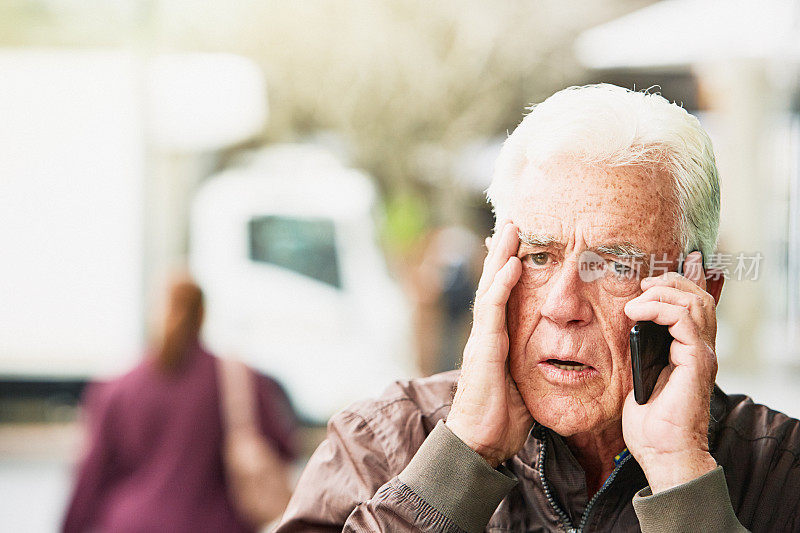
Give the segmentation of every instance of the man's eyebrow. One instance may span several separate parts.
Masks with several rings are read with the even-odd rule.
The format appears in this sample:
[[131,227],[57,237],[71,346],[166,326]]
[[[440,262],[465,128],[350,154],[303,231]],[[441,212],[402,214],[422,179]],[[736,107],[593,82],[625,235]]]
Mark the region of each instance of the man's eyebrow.
[[[643,258],[647,255],[642,249],[627,241],[622,242],[600,245],[594,248],[593,251],[602,254],[628,258]],[[528,232],[520,231],[518,232],[519,240],[526,245],[538,247],[559,246],[563,248],[564,244],[555,236],[548,234]]]
[[557,245],[563,246],[563,244],[554,236],[547,234],[524,232],[520,230],[518,233],[519,241],[530,246],[539,246],[543,247]]
[[598,246],[593,250],[601,254],[611,255],[620,257],[637,258],[642,258],[646,256],[646,253],[638,247],[629,242],[618,243]]

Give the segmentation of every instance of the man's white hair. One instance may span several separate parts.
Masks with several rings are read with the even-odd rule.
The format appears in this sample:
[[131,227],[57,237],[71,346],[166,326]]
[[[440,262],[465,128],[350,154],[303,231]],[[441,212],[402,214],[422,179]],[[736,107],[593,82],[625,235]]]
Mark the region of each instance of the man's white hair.
[[720,193],[718,175],[711,140],[695,117],[676,104],[672,104],[658,94],[634,91],[608,84],[565,88],[530,108],[530,112],[506,140],[498,157],[487,195],[498,219],[509,218],[510,202],[521,174],[527,164],[540,165],[561,155],[582,163],[607,166],[637,165],[665,171],[674,179],[679,223],[677,237],[685,254],[700,249],[706,262],[714,251],[718,234],[720,211]]

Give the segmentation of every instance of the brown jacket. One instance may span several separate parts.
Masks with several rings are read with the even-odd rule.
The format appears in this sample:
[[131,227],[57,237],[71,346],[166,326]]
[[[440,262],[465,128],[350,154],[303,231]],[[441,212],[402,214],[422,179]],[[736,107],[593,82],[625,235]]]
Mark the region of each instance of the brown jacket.
[[275,533],[338,531],[432,532],[603,531],[743,531],[742,525],[753,531],[800,531],[800,422],[739,396],[727,396],[717,388],[711,403],[710,448],[720,467],[698,479],[656,495],[650,495],[645,476],[632,456],[623,459],[598,493],[590,497],[586,489],[584,473],[560,435],[536,424],[522,450],[495,470],[447,429],[442,422],[448,414],[458,374],[457,370],[428,378],[395,383],[377,400],[359,403],[336,415],[328,424],[328,436],[310,459],[282,521]]

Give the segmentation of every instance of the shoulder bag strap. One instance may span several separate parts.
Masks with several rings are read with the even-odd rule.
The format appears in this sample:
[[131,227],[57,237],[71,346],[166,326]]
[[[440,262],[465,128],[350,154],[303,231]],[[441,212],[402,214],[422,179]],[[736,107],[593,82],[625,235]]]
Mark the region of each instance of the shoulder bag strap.
[[255,396],[256,392],[253,374],[245,364],[236,360],[225,358],[217,358],[219,373],[219,389],[223,429],[225,433],[234,430],[248,429],[258,432],[258,425],[256,421],[256,413]]

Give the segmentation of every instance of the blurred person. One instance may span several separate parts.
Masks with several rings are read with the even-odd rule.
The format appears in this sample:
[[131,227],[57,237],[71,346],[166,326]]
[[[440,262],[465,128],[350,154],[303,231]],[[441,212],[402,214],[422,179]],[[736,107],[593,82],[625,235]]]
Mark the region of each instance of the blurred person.
[[[800,422],[739,395],[726,395],[716,385],[716,309],[724,279],[706,272],[703,263],[715,250],[721,200],[712,144],[696,118],[660,96],[604,84],[562,90],[533,108],[503,145],[488,193],[498,219],[477,289],[472,332],[464,350],[462,370],[394,384],[377,400],[360,402],[331,418],[327,438],[309,460],[277,532],[302,531],[669,531],[800,531]],[[670,329],[670,364],[662,371],[650,400],[640,406],[633,397],[629,330],[638,321],[653,321]],[[590,277],[582,275],[587,255],[597,268]]]
[[[223,457],[225,431],[221,416],[217,358],[202,347],[199,338],[204,312],[202,291],[190,279],[179,279],[170,287],[162,338],[140,364],[126,374],[109,382],[90,385],[84,397],[88,441],[62,527],[65,533],[92,531],[120,533],[127,532],[251,532],[256,530],[238,511],[232,498]],[[276,462],[286,465],[295,458],[295,417],[286,394],[277,382],[263,375],[250,373],[255,385],[259,429],[271,442]]]

